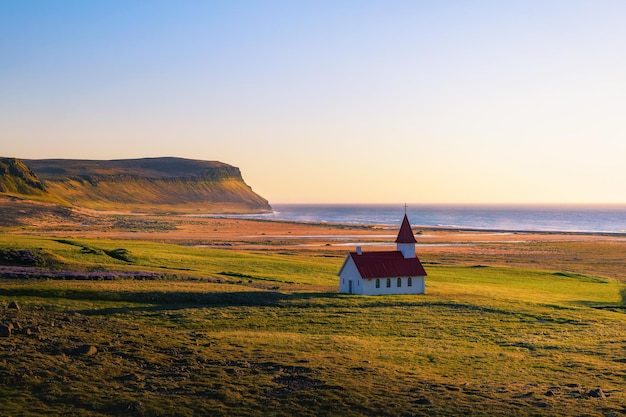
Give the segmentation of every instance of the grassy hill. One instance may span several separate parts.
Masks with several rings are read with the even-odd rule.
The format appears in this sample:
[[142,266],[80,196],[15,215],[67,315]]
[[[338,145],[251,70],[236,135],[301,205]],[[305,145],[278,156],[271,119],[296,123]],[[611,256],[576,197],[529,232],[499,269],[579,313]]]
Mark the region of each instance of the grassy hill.
[[34,160],[5,159],[4,166],[0,164],[0,194],[28,198],[46,199],[50,201],[64,201],[76,206],[100,210],[117,210],[147,212],[257,212],[271,209],[267,201],[253,191],[244,181],[238,168],[217,161],[203,161],[178,158],[149,158],[105,161],[58,159]]
[[[611,278],[556,271],[501,266],[429,265],[426,295],[369,297],[336,294],[336,275],[343,258],[292,254],[250,253],[129,240],[77,239],[12,235],[0,237],[0,249],[32,250],[34,259],[59,268],[80,268],[91,275],[99,271],[156,272],[176,278],[130,279],[117,278],[4,280],[0,286],[1,322],[17,322],[21,328],[4,340],[0,360],[0,391],[8,415],[67,415],[86,416],[127,415],[304,416],[573,416],[616,416],[625,414],[624,368],[626,331],[619,293],[624,284]],[[22,307],[18,312],[7,307],[12,300]]]
[[0,194],[11,197],[28,199],[43,202],[68,204],[63,199],[53,193],[51,193],[34,172],[20,160],[15,158],[0,158]]

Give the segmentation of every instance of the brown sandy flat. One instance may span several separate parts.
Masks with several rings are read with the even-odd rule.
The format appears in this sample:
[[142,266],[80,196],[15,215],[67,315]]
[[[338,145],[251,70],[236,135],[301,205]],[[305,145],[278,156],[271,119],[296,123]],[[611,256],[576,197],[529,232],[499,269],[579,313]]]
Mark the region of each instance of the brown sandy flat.
[[[340,258],[360,245],[365,250],[392,250],[399,225],[388,227],[365,225],[317,224],[218,217],[196,217],[180,215],[144,215],[71,209],[20,201],[9,203],[0,199],[0,216],[6,233],[45,235],[62,237],[152,240],[192,246],[214,247],[232,250],[317,252]],[[418,256],[426,263],[449,265],[506,265],[583,273],[626,279],[626,235],[562,233],[536,233],[497,231],[452,230],[414,225],[413,229],[416,233]]]
[[[328,249],[345,249],[355,245],[372,246],[379,244],[383,246],[393,245],[399,226],[349,225],[256,220],[222,217],[198,217],[182,215],[146,215],[121,212],[100,212],[92,210],[68,208],[28,201],[4,199],[0,199],[0,226],[11,227],[11,233],[24,233],[103,238],[139,239],[221,245],[225,243],[262,245],[267,244],[272,247],[285,245],[314,248],[322,246]],[[563,233],[538,233],[499,231],[481,231],[446,229],[413,225],[419,247],[423,246],[498,243],[511,244],[529,242],[626,242],[626,235]]]

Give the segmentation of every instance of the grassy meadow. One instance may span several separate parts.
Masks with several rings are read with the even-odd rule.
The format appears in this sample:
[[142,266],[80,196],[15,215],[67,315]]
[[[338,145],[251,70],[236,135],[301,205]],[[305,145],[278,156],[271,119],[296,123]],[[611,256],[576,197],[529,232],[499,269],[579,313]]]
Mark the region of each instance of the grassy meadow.
[[[423,255],[428,274],[426,295],[365,297],[336,294],[336,275],[345,255],[341,252],[285,250],[266,251],[201,248],[138,240],[82,239],[32,235],[1,234],[0,249],[29,249],[51,270],[155,271],[160,277],[152,279],[5,279],[0,282],[1,323],[13,323],[14,335],[0,339],[0,396],[4,400],[0,416],[66,415],[71,416],[136,415],[157,416],[430,416],[475,415],[617,416],[626,414],[626,318],[619,294],[625,284],[611,275],[585,274],[592,259],[583,255],[566,270],[534,259],[510,265],[472,260],[440,262],[440,255]],[[576,244],[567,244],[565,249],[576,252]],[[7,307],[15,300],[21,310]]]

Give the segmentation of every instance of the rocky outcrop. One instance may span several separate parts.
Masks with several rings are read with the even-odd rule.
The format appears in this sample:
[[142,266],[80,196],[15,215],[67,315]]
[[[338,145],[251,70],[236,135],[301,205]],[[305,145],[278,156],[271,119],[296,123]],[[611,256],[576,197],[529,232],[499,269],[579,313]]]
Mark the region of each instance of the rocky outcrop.
[[0,193],[8,193],[28,195],[39,195],[46,194],[47,190],[34,172],[21,161],[15,158],[0,158]]

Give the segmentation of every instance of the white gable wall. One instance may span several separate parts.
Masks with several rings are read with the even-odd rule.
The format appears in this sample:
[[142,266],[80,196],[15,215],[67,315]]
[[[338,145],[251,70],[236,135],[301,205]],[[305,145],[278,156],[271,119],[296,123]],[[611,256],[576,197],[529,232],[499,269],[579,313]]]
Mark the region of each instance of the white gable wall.
[[[364,288],[360,274],[352,258],[348,255],[340,271],[339,275],[340,285],[339,292],[342,293],[363,294],[363,288]],[[352,288],[349,288],[351,284]],[[352,281],[352,284],[349,283]]]

